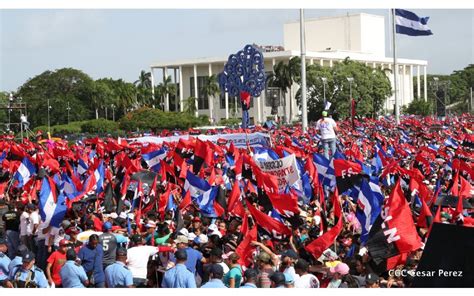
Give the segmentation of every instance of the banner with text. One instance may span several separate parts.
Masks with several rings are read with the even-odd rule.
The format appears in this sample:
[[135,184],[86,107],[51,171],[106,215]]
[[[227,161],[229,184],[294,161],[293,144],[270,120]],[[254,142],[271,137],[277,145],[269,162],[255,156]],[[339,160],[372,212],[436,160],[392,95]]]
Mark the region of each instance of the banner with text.
[[284,191],[287,185],[299,190],[302,191],[302,184],[295,155],[293,154],[286,157],[275,160],[267,161],[257,161],[258,166],[265,172],[275,176],[278,178],[278,186],[280,192]]

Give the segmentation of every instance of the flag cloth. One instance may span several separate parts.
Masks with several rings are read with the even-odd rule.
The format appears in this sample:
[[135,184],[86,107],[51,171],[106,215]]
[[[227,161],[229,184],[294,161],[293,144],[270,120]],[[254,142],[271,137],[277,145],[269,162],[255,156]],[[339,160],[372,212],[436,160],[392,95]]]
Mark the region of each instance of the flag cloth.
[[163,148],[160,149],[146,154],[142,154],[142,158],[147,164],[150,169],[151,170],[155,172],[159,171],[160,165],[160,160],[164,159],[166,156],[166,150]]
[[357,205],[356,216],[361,225],[362,229],[361,238],[361,242],[364,243],[367,241],[370,230],[375,221],[380,214],[382,206],[383,200],[383,195],[375,194],[372,189],[368,182],[364,179],[362,179],[359,193],[357,201]]
[[268,233],[273,235],[276,234],[282,234],[290,236],[291,232],[289,228],[284,225],[283,223],[276,220],[262,212],[257,209],[253,206],[247,201],[246,200],[247,206],[247,207],[255,220],[257,225],[261,227],[267,231]]
[[399,9],[395,9],[395,15],[396,31],[398,34],[402,34],[412,36],[422,36],[433,35],[430,29],[427,25],[429,17],[418,17],[415,13],[405,10]]
[[330,247],[334,242],[341,231],[343,226],[343,222],[342,211],[338,195],[338,191],[336,190],[333,196],[334,212],[334,216],[338,218],[336,225],[319,237],[305,247],[305,249],[317,259],[322,255],[324,251]]
[[252,254],[255,249],[255,246],[254,246],[250,243],[257,240],[257,228],[255,225],[248,233],[245,237],[243,241],[237,247],[235,252],[240,256],[239,263],[241,266],[245,266],[247,267],[253,263],[253,261]]
[[42,219],[46,224],[55,227],[59,228],[62,221],[66,213],[67,208],[64,195],[62,194],[57,195],[56,187],[53,179],[44,176],[39,196],[39,212]]
[[31,179],[34,174],[36,174],[36,170],[35,166],[31,163],[27,157],[24,157],[14,176],[14,180],[18,180],[17,188],[21,188],[22,187]]

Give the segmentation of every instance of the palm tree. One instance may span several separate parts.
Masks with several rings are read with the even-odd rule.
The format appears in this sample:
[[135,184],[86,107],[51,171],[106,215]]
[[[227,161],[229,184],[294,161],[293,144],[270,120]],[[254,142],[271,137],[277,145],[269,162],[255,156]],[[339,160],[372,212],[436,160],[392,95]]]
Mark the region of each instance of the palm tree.
[[196,98],[194,97],[189,97],[185,100],[184,111],[187,113],[193,115],[193,114],[195,115],[197,111],[195,103],[196,102]]
[[143,104],[145,104],[149,103],[150,99],[152,96],[152,89],[151,72],[147,72],[143,70],[142,70],[140,74],[139,79],[134,82],[134,84],[137,88],[138,92],[138,96],[140,100]]
[[[156,88],[160,98],[160,103],[163,107],[163,111],[165,111],[166,99],[170,94],[174,94],[176,91],[176,86],[175,84],[171,82],[171,76],[167,76],[162,83],[159,84]],[[167,107],[169,111],[169,99],[167,103],[168,105]]]
[[206,77],[205,80],[204,85],[201,90],[203,94],[208,101],[209,102],[210,118],[213,123],[214,111],[214,102],[213,98],[220,93],[220,89],[217,80],[217,75],[214,74],[209,77]]

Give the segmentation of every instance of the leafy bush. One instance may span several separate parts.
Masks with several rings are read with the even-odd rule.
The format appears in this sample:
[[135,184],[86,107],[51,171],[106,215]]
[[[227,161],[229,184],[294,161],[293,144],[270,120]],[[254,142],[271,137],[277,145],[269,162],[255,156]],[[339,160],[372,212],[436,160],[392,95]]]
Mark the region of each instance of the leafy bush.
[[218,124],[221,125],[227,126],[231,126],[240,125],[242,121],[241,119],[237,118],[231,118],[227,119],[221,119]]
[[119,120],[119,127],[124,130],[128,131],[147,130],[153,130],[153,131],[165,129],[187,129],[191,127],[195,127],[209,124],[208,116],[201,116],[197,118],[187,113],[175,112],[164,112],[158,109],[153,109],[144,107],[128,113]]
[[430,101],[426,102],[424,100],[416,99],[410,103],[406,109],[406,113],[416,115],[429,116],[432,112],[432,106]]
[[[82,121],[79,121],[75,122],[70,122],[70,124],[58,125],[52,126],[50,127],[52,135],[61,134],[61,135],[66,134],[71,134],[80,133],[81,131],[81,126],[83,123]],[[48,126],[39,126],[33,130],[35,133],[39,130],[43,131],[45,134],[48,130]]]
[[119,127],[118,123],[116,122],[104,119],[100,118],[102,119],[91,120],[83,122],[81,126],[81,131],[85,133],[109,133],[117,131]]

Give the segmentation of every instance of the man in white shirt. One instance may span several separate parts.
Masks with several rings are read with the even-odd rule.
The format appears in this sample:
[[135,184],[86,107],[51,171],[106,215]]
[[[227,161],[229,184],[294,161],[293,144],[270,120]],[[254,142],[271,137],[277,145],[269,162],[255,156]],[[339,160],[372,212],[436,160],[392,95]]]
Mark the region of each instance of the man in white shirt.
[[333,156],[335,155],[336,149],[336,132],[338,132],[338,128],[336,122],[332,118],[328,117],[328,112],[323,110],[322,115],[324,117],[317,121],[316,127],[319,131],[323,145],[324,149],[324,156],[329,160],[329,150],[330,148]]
[[20,217],[20,239],[23,244],[27,246],[29,250],[34,250],[33,232],[35,231],[39,223],[39,218],[37,214],[35,216],[35,206],[32,204],[28,204],[23,212]]
[[318,278],[314,275],[310,273],[309,272],[309,263],[303,259],[299,259],[295,265],[295,269],[296,273],[300,276],[295,280],[295,288],[319,288],[320,284]]

